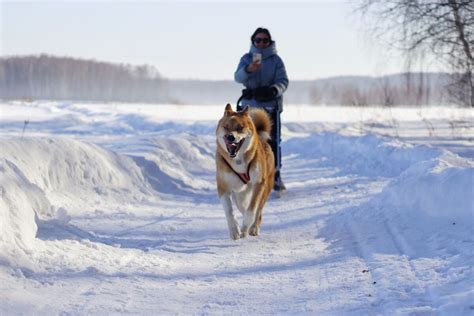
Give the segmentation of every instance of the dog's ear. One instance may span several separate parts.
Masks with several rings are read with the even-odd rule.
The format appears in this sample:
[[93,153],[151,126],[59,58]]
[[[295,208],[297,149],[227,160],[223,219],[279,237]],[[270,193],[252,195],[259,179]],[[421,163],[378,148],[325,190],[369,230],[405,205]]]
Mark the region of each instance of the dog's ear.
[[231,104],[228,103],[226,106],[225,111],[225,113],[224,113],[226,116],[232,114],[233,112]]
[[249,110],[249,106],[248,105],[244,107],[240,112],[242,115],[248,115]]

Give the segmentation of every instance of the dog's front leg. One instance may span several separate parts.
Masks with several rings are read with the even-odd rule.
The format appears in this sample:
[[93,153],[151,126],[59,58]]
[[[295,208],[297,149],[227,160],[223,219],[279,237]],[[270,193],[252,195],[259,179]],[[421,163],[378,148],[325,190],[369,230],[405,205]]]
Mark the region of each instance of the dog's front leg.
[[241,231],[241,237],[243,238],[247,237],[249,230],[250,227],[254,224],[255,218],[255,213],[252,209],[248,209],[244,212],[243,217],[243,223]]
[[250,203],[249,207],[244,214],[244,218],[241,236],[246,237],[249,232],[253,236],[257,236],[259,233],[259,226],[261,219],[261,209],[260,204],[264,203],[262,200],[264,191],[264,187],[261,185],[257,185],[254,189]]
[[232,206],[232,204],[230,195],[231,194],[227,192],[222,195],[220,199],[222,204],[223,205],[226,217],[230,235],[231,239],[235,240],[239,239],[241,234],[240,231],[237,220],[235,217]]

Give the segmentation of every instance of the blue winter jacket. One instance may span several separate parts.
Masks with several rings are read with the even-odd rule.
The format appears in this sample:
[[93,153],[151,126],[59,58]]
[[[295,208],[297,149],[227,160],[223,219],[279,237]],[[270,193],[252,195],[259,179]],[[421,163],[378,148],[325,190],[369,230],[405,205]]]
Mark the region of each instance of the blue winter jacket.
[[[243,99],[241,102],[242,107],[247,105],[256,107],[275,108],[281,112],[283,109],[283,101],[282,94],[286,91],[289,82],[284,64],[281,58],[277,54],[276,46],[274,41],[273,43],[264,49],[260,49],[251,44],[250,51],[242,56],[234,76],[236,82],[241,83],[247,88],[252,89],[264,86],[271,86],[276,88],[278,92],[276,100],[262,103],[263,102],[258,102],[254,99]],[[246,67],[252,62],[253,53],[262,53],[262,67],[254,73],[250,73],[246,71]]]

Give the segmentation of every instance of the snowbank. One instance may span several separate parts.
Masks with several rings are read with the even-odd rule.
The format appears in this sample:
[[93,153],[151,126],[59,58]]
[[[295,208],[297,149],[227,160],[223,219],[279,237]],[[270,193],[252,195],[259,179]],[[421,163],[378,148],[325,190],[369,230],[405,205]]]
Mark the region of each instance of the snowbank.
[[121,203],[129,203],[135,201],[141,201],[152,194],[152,190],[139,168],[131,158],[122,156],[94,145],[71,140],[53,139],[26,139],[12,138],[0,140],[0,206],[0,259],[11,261],[18,256],[22,257],[34,248],[34,242],[38,227],[35,218],[53,218],[60,221],[68,220],[69,205],[77,205],[76,211],[89,212],[94,209],[90,206],[106,202]]
[[137,163],[142,166],[149,181],[157,191],[169,193],[196,192],[202,190],[214,193],[215,187],[215,178],[213,174],[215,169],[214,152],[205,141],[198,137],[187,134],[180,134],[168,136],[156,136],[151,138],[147,143],[148,149],[141,153],[132,154],[143,156],[142,160],[136,159]]
[[24,139],[13,138],[0,140],[1,151],[0,156],[8,159],[21,170],[27,179],[44,191],[52,203],[61,203],[64,197],[75,202],[86,201],[98,201],[102,199],[111,198],[118,201],[136,201],[142,199],[145,195],[150,193],[151,189],[145,180],[140,169],[131,158],[119,155],[95,145],[72,140],[53,138],[46,139],[32,138]]
[[[384,190],[377,200],[385,205],[391,205],[401,212],[418,214],[425,218],[430,217],[450,219],[454,222],[463,223],[472,223],[474,217],[473,184],[474,174],[474,163],[454,155],[448,152],[446,152],[432,160],[421,161],[412,165],[398,177],[391,182]],[[417,224],[426,225],[426,221]]]
[[418,146],[386,139],[374,135],[356,136],[345,136],[334,133],[322,133],[308,136],[303,138],[295,137],[283,143],[283,149],[285,153],[292,154],[304,159],[313,160],[318,160],[317,163],[321,164],[321,160],[326,159],[325,164],[333,166],[336,165],[340,167],[342,173],[348,174],[351,173],[369,176],[374,176],[395,177],[414,164],[420,161],[428,160],[440,155],[440,151],[424,146]]
[[436,149],[421,145],[412,145],[371,135],[359,137],[342,135],[331,133],[323,133],[301,138],[293,138],[284,143],[285,151],[304,159],[326,165],[337,166],[341,173],[393,178],[376,201],[390,209],[389,205],[405,212],[421,213],[427,216],[442,217],[448,217],[454,220],[468,222],[473,220],[473,195],[474,163],[470,160],[458,156],[447,151]]
[[11,261],[21,262],[25,259],[25,255],[32,250],[37,230],[35,219],[36,214],[41,215],[47,215],[51,212],[51,207],[42,190],[28,180],[22,172],[17,166],[8,160],[0,157],[0,249],[1,259]]

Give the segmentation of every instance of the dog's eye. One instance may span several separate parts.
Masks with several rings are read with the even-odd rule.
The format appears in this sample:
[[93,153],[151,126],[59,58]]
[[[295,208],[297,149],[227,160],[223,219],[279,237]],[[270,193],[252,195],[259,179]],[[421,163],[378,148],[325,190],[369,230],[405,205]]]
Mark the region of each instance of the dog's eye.
[[237,124],[236,131],[238,132],[242,132],[243,128],[242,126],[238,125]]

